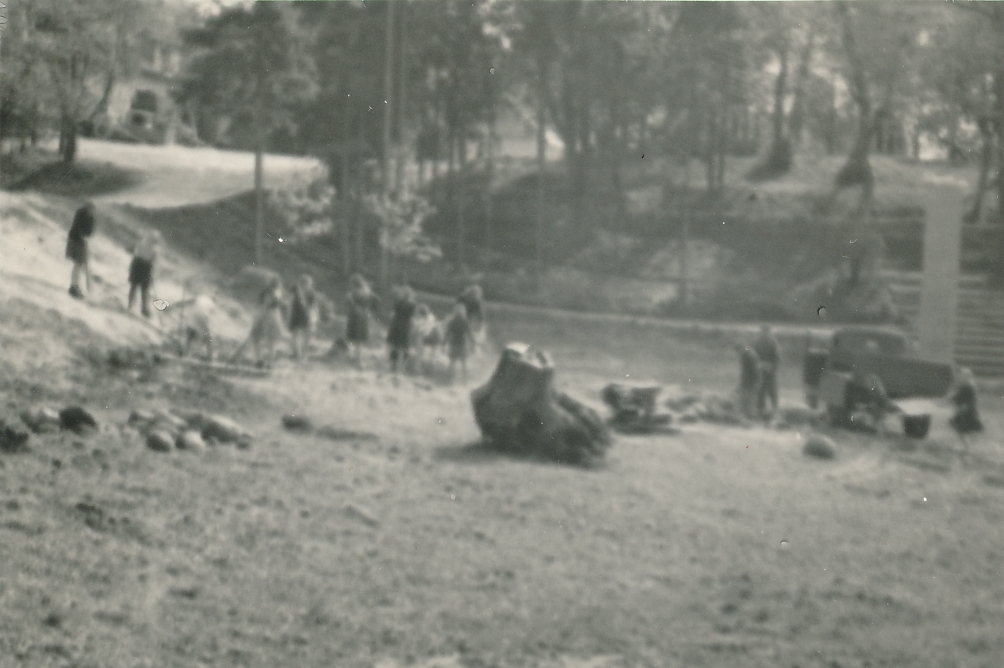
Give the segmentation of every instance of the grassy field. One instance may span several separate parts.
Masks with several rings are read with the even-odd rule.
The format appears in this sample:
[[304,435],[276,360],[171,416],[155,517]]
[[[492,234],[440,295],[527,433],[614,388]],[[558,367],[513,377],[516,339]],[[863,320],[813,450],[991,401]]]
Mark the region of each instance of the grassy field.
[[[395,386],[374,359],[367,371],[283,362],[272,380],[234,381],[167,370],[141,380],[78,361],[70,373],[71,387],[49,398],[86,399],[106,426],[92,437],[37,436],[33,453],[0,458],[0,564],[0,666],[821,666],[995,666],[1004,649],[1004,585],[999,525],[1004,516],[1004,454],[1000,449],[999,399],[991,408],[991,433],[963,451],[940,423],[922,444],[838,433],[839,458],[829,463],[803,457],[798,432],[694,425],[671,437],[619,437],[605,467],[592,471],[499,458],[472,445],[477,439],[465,389],[409,378]],[[722,391],[732,383],[732,356],[714,341],[685,341],[618,330],[562,331],[529,322],[499,324],[499,336],[533,341],[555,353],[561,386],[595,404],[595,387],[622,374]],[[251,451],[215,446],[202,455],[149,452],[123,424],[129,408],[166,405],[204,406],[233,415],[257,432]],[[286,411],[309,415],[318,423],[371,432],[376,438],[336,441],[282,432],[278,417]],[[783,376],[793,402],[793,364]],[[14,393],[7,409],[26,404],[24,393]],[[474,376],[485,378],[492,365],[483,359]]]
[[[143,221],[102,201],[106,230],[94,244],[94,268],[105,277],[89,304],[65,296],[62,250],[72,203],[31,195],[5,196],[0,301],[0,418],[16,425],[21,408],[79,403],[92,410],[103,426],[93,435],[36,435],[27,454],[0,453],[0,668],[47,667],[107,668],[329,666],[396,668],[611,668],[708,666],[774,668],[997,668],[1004,653],[1004,448],[1004,390],[986,385],[980,395],[988,432],[964,444],[949,431],[940,413],[927,440],[833,432],[838,458],[824,462],[802,455],[803,430],[685,424],[676,436],[618,437],[603,467],[587,470],[500,457],[480,448],[467,394],[493,370],[494,354],[479,360],[464,388],[413,376],[393,382],[377,349],[361,371],[337,363],[281,361],[270,379],[236,379],[167,365],[147,372],[109,370],[103,353],[110,345],[140,342],[143,323],[120,312],[128,243]],[[724,334],[677,334],[624,321],[575,322],[515,311],[491,322],[496,343],[521,339],[553,353],[560,388],[596,407],[601,386],[620,379],[654,382],[683,391],[727,392],[736,380],[737,361]],[[250,451],[215,445],[202,453],[154,453],[124,424],[131,409],[194,407],[231,416],[256,434]],[[164,217],[168,241],[161,287],[180,291],[180,280],[197,280],[223,296],[232,265],[213,247],[202,258],[183,225]],[[176,192],[178,174],[117,195],[146,201],[210,197],[211,180],[192,192]],[[279,423],[284,413],[298,413],[362,436],[337,440],[286,432]],[[800,404],[797,349],[791,348],[781,372],[782,404]],[[246,331],[247,311],[228,297],[233,337]],[[241,174],[221,180],[224,197]]]

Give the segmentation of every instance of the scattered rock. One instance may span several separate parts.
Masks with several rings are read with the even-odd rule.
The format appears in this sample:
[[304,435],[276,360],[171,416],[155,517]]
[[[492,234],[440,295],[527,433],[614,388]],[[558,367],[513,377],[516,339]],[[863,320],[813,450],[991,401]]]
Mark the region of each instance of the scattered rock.
[[178,449],[194,452],[201,452],[205,450],[206,445],[200,433],[194,430],[186,430],[176,439],[176,445]]
[[72,406],[60,411],[59,415],[61,426],[65,429],[80,433],[89,428],[96,429],[98,425],[94,417],[88,411],[81,407],[77,406]]
[[61,419],[59,413],[53,409],[47,407],[43,407],[33,411],[25,410],[20,413],[20,418],[29,428],[33,432],[37,434],[46,433],[53,433],[59,431],[61,424]]
[[818,434],[813,434],[808,436],[803,447],[803,451],[805,455],[823,459],[833,459],[836,455],[836,447],[834,442],[828,437]]
[[173,415],[178,417],[185,421],[185,423],[196,429],[202,424],[204,417],[201,412],[175,408],[170,411]]
[[0,420],[0,451],[8,454],[28,452],[30,448],[27,443],[30,437],[30,432],[14,428]]
[[127,422],[128,425],[140,430],[144,430],[154,422],[156,416],[152,412],[143,410],[135,410],[131,412]]
[[246,441],[250,442],[250,435],[236,422],[226,417],[215,415],[208,415],[203,417],[201,429],[201,434],[204,439],[208,441],[212,440],[223,443],[241,443],[241,441]]
[[146,444],[149,449],[159,452],[169,452],[174,448],[175,442],[175,437],[170,433],[160,430],[156,430],[151,432],[147,435]]
[[332,440],[374,440],[378,437],[375,434],[342,429],[332,425],[325,425],[316,430],[316,435]]
[[287,430],[302,431],[313,431],[313,424],[310,418],[303,415],[287,414],[282,417],[282,424]]
[[167,411],[157,409],[154,413],[154,422],[167,430],[178,433],[186,430],[189,426],[188,422],[182,418]]
[[370,527],[375,528],[379,527],[380,523],[375,517],[366,510],[353,504],[347,504],[344,508],[346,515],[352,518],[360,521]]
[[192,586],[184,587],[176,586],[169,588],[168,593],[173,596],[190,599],[191,600],[197,598],[200,592],[200,588],[197,586]]

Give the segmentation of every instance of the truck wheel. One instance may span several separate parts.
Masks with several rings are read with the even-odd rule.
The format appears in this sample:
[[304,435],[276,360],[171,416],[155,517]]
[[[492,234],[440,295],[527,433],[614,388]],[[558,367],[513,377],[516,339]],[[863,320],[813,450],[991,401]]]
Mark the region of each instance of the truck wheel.
[[905,415],[902,417],[904,432],[909,438],[922,439],[926,437],[929,431],[931,419],[931,414],[926,414],[922,415],[915,415],[911,416]]
[[833,406],[827,406],[827,410],[829,418],[829,422],[832,427],[845,428],[851,426],[851,411],[843,407]]

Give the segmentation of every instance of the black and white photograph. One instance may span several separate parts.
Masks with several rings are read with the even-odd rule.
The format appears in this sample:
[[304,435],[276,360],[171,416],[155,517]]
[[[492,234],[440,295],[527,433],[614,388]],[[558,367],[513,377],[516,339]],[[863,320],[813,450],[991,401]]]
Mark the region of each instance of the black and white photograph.
[[0,0],[0,668],[999,668],[1004,665],[1004,2],[965,0]]

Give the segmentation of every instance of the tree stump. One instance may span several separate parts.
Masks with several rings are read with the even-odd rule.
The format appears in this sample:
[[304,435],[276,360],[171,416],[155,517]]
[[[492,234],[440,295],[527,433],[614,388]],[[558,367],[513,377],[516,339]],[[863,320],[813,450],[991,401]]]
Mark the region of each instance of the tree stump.
[[591,465],[602,459],[611,443],[609,431],[597,413],[569,396],[554,389],[554,367],[547,356],[522,344],[510,344],[504,350],[497,368],[487,383],[473,391],[471,396],[475,419],[485,439],[498,449],[511,454],[544,458],[570,464]]

